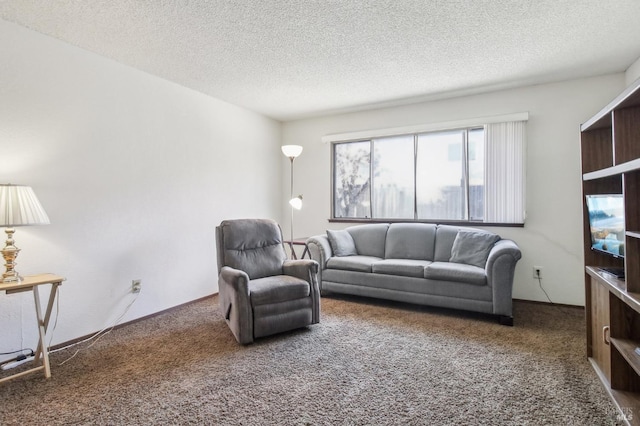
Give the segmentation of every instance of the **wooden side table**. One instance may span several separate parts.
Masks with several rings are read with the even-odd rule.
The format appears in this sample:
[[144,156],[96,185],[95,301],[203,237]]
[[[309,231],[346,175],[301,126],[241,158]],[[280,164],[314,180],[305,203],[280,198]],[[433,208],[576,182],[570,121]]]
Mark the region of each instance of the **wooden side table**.
[[284,243],[288,244],[291,251],[291,253],[292,259],[297,260],[297,255],[294,249],[294,245],[304,246],[304,249],[300,258],[300,259],[304,259],[306,255],[310,259],[311,259],[306,242],[307,238],[296,238],[298,239],[289,240],[285,240]]
[[[39,340],[36,350],[33,362],[36,367],[0,379],[0,383],[39,371],[44,370],[45,378],[51,378],[51,373],[49,359],[49,355],[46,343],[46,333],[53,306],[59,287],[66,278],[49,273],[23,277],[22,281],[6,283],[0,283],[0,291],[4,291],[9,294],[32,290],[34,297],[35,308],[38,326]],[[42,315],[42,310],[40,302],[38,287],[46,284],[51,284],[51,287],[44,317]]]

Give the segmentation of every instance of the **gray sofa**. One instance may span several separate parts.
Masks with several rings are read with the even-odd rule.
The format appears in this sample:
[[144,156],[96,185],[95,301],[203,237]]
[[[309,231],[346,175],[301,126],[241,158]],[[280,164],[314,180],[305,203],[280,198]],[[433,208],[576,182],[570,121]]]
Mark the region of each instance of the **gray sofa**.
[[356,225],[340,231],[327,231],[327,235],[318,235],[308,239],[307,244],[311,257],[319,263],[318,281],[321,293],[333,292],[372,297],[418,304],[480,312],[498,316],[501,324],[513,325],[512,302],[512,290],[515,266],[522,255],[518,247],[512,240],[501,239],[498,235],[475,228],[419,223],[394,223]]

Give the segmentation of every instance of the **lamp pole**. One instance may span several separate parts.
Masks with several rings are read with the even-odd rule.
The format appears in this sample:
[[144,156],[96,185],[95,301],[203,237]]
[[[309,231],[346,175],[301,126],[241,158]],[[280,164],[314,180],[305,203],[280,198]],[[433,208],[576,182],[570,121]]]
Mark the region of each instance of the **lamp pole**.
[[[294,168],[294,163],[295,157],[290,156],[290,195],[289,200],[293,199],[294,189],[294,174],[293,176]],[[293,251],[293,243],[294,227],[293,223],[294,215],[294,208],[292,204],[290,207],[291,212],[290,215],[290,234],[291,248]]]
[[298,145],[285,145],[281,147],[281,149],[284,155],[288,157],[290,161],[290,194],[289,203],[291,206],[290,229],[290,246],[293,253],[293,245],[294,227],[293,223],[294,215],[294,208],[299,209],[301,208],[301,201],[303,197],[299,196],[295,203],[291,203],[294,199],[294,162],[295,158],[299,156],[303,152],[303,147]]

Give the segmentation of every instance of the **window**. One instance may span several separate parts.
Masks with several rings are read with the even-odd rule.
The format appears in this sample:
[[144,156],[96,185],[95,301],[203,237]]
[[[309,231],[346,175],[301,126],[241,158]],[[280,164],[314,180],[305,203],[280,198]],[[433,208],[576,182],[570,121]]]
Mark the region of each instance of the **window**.
[[417,200],[417,219],[446,220],[468,220],[466,196],[467,192],[466,165],[466,129],[457,131],[439,132],[417,135],[417,149],[416,154],[417,174],[416,178],[417,186],[416,196]]
[[333,200],[334,206],[334,217],[354,217],[371,218],[370,199],[370,184],[371,180],[370,166],[371,152],[370,141],[334,145],[334,196]]
[[373,202],[372,207],[373,217],[394,219],[398,218],[407,219],[414,219],[414,190],[415,186],[414,173],[414,142],[412,136],[399,136],[377,139],[372,141],[373,151],[373,189],[372,194]]
[[332,144],[333,178],[333,219],[409,220],[448,222],[470,222],[504,224],[524,224],[524,157],[525,121],[518,121],[457,129],[378,137],[362,140],[345,142],[337,141]]

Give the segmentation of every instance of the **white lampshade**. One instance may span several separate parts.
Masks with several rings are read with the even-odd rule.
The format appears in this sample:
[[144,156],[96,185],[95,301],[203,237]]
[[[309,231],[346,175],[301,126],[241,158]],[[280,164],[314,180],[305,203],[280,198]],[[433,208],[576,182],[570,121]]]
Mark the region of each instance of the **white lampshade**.
[[299,195],[299,196],[292,198],[289,202],[289,203],[294,209],[299,210],[302,208],[302,195]]
[[31,187],[22,185],[0,184],[0,227],[13,227],[29,225],[41,225],[50,223],[48,216],[37,198]]
[[302,152],[303,151],[303,147],[298,145],[285,145],[281,147],[281,149],[284,155],[290,158],[295,158],[299,156]]

